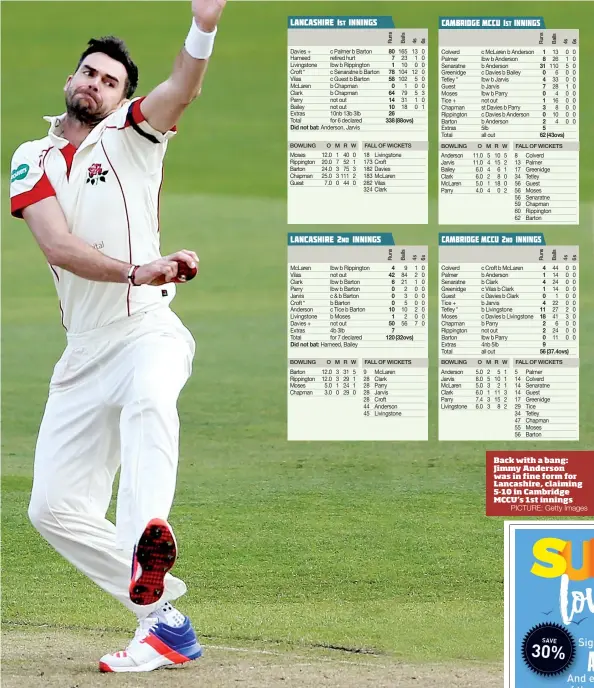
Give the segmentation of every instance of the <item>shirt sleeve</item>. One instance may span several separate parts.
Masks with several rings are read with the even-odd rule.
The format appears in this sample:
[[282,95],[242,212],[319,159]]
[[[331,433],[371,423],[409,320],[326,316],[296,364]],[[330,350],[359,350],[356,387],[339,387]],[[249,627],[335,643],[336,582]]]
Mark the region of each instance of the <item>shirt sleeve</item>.
[[14,217],[21,218],[23,209],[44,199],[56,195],[55,191],[45,172],[39,151],[30,141],[21,145],[14,153],[11,164],[10,194],[11,206],[11,213]]
[[154,129],[144,117],[141,110],[141,104],[145,97],[141,97],[133,101],[127,106],[123,131],[127,146],[131,154],[142,167],[149,171],[154,171],[160,168],[168,145],[168,141],[176,135],[177,131],[176,126],[164,133]]

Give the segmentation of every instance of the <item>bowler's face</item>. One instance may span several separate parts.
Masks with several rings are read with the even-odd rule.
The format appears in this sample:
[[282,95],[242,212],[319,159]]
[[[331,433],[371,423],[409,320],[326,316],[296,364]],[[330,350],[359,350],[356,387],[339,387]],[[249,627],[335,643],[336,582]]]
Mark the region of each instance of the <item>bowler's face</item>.
[[102,53],[94,53],[85,58],[75,74],[69,77],[64,88],[68,110],[79,120],[89,124],[95,124],[103,119],[116,110],[124,99],[124,93],[126,86],[127,73],[125,67],[119,62]]

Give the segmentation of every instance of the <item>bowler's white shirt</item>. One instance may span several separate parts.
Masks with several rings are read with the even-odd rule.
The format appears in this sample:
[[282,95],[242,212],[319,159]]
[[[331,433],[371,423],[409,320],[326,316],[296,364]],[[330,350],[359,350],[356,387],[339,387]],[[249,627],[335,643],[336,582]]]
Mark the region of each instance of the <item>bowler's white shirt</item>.
[[[159,214],[159,197],[163,176],[163,160],[169,139],[175,134],[175,129],[164,134],[153,129],[143,117],[140,108],[141,98],[126,103],[95,127],[76,150],[62,135],[61,116],[44,118],[51,123],[47,137],[24,143],[14,153],[11,168],[11,212],[16,217],[22,217],[23,208],[50,196],[56,196],[66,218],[70,232],[108,256],[134,264],[143,264],[160,258]],[[175,295],[175,285],[131,287],[127,284],[88,281],[56,266],[50,266],[60,301],[63,325],[71,333],[85,332],[128,317],[136,313],[169,304]]]

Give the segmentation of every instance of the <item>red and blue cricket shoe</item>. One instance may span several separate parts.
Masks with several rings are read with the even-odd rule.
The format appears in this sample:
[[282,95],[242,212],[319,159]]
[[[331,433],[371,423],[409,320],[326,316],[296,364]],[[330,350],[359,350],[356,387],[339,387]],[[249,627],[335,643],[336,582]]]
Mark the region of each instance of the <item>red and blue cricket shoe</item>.
[[99,661],[99,671],[104,672],[147,672],[162,668],[173,667],[185,664],[202,656],[202,650],[189,619],[169,605],[170,614],[178,614],[181,625],[169,625],[156,616],[150,616],[140,621],[139,626],[133,639],[126,650],[106,655]]
[[172,529],[166,521],[161,519],[152,519],[148,523],[133,551],[131,579],[129,593],[131,601],[138,605],[150,605],[158,601],[163,594],[165,585],[165,575],[174,565],[177,555],[177,545]]

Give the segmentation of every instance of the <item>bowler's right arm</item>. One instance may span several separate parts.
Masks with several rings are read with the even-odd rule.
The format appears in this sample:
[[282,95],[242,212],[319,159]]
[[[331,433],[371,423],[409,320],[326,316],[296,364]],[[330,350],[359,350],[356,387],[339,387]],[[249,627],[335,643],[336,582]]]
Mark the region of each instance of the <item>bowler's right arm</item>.
[[94,281],[121,283],[127,283],[130,264],[106,256],[79,238],[70,234],[65,216],[55,196],[51,196],[22,209],[22,216],[28,225],[50,265],[62,268],[83,278]]
[[[22,209],[22,215],[50,265],[64,269],[84,279],[101,282],[127,283],[131,264],[107,256],[70,233],[65,216],[55,196],[51,196]],[[157,286],[171,281],[176,277],[178,268],[177,259],[185,261],[190,266],[198,263],[198,258],[193,252],[184,250],[141,266],[136,271],[133,282],[137,285],[147,284]]]
[[[131,264],[105,255],[78,237],[70,233],[66,218],[58,201],[55,192],[30,142],[18,148],[13,158],[10,193],[12,215],[25,220],[50,265],[64,269],[84,279],[103,282],[127,283]],[[190,264],[199,262],[195,253],[184,250],[141,266],[135,272],[134,283],[138,285],[147,284],[157,286],[173,280],[177,274],[176,258]]]

